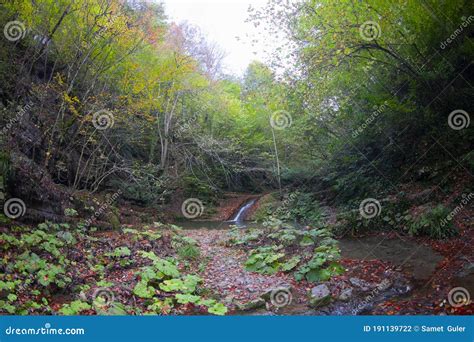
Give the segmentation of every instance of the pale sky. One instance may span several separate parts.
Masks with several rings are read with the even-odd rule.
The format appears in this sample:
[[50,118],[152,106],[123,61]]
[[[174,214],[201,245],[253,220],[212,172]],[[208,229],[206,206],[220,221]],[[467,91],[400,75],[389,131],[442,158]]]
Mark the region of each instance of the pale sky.
[[165,6],[165,12],[171,20],[178,23],[186,21],[199,27],[203,33],[207,36],[209,41],[215,42],[228,54],[224,60],[224,70],[240,76],[241,76],[250,62],[254,60],[265,61],[265,54],[262,47],[251,47],[251,39],[256,37],[261,31],[253,26],[253,24],[244,22],[248,17],[247,9],[251,5],[256,8],[261,7],[266,4],[267,0],[162,0]]

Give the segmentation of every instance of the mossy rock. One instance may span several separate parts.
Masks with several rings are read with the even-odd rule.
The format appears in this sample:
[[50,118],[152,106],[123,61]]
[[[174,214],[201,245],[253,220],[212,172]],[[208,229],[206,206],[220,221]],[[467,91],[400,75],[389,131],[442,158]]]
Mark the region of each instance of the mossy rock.
[[330,295],[322,298],[311,298],[309,302],[309,306],[316,309],[316,308],[320,308],[329,304],[330,304],[331,300],[332,299]]
[[243,311],[258,310],[256,309],[264,308],[266,304],[266,301],[262,298],[258,298],[256,299],[255,299],[246,303],[238,303],[237,306],[238,310]]
[[319,308],[329,304],[331,302],[332,298],[329,288],[325,284],[321,284],[312,288],[310,293],[309,296],[310,297],[309,302],[309,306],[313,308]]
[[111,211],[107,213],[106,218],[106,222],[108,222],[112,227],[112,229],[117,230],[115,229],[120,229],[121,225],[121,223],[118,215]]

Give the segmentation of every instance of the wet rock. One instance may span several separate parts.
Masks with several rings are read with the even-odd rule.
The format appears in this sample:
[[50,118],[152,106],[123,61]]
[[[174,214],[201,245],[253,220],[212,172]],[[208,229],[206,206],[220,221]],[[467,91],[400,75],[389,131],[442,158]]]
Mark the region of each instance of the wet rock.
[[225,297],[224,300],[223,300],[226,305],[231,305],[234,301],[234,297],[233,295],[229,295]]
[[329,289],[327,285],[323,284],[319,284],[321,285],[316,286],[311,289],[309,305],[314,308],[316,308],[327,305],[331,302],[331,294]]
[[339,294],[338,299],[345,302],[351,299],[353,294],[353,288],[349,287],[351,288],[348,288],[342,289],[340,295]]
[[258,298],[246,303],[239,303],[236,305],[239,310],[242,311],[247,311],[259,309],[265,307],[266,302],[265,300],[261,298]]
[[464,265],[460,271],[458,272],[457,276],[460,277],[465,277],[471,275],[473,272],[474,274],[474,263],[469,262],[465,264]]
[[349,279],[350,282],[353,286],[357,287],[363,291],[368,291],[370,288],[370,284],[364,280],[359,278],[353,277]]
[[387,279],[385,279],[380,283],[376,285],[376,289],[378,289],[380,291],[385,291],[392,287],[393,283],[391,280]]

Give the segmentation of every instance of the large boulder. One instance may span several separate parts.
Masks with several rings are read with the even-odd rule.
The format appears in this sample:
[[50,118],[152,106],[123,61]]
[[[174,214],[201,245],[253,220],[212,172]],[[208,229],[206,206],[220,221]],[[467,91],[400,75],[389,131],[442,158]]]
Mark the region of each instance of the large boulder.
[[330,303],[331,301],[331,293],[327,285],[323,284],[321,284],[316,286],[311,289],[310,296],[309,305],[314,308],[318,308],[326,305]]
[[236,305],[239,311],[248,311],[255,310],[263,308],[265,308],[266,305],[266,301],[265,300],[261,298],[257,298],[246,303],[239,303]]
[[346,288],[342,289],[338,297],[338,299],[345,302],[349,301],[352,297],[353,293],[353,288],[351,287]]
[[353,277],[349,279],[349,280],[352,285],[358,288],[362,291],[365,292],[365,291],[369,291],[371,287],[371,284],[362,279],[354,277]]
[[24,201],[26,205],[25,217],[21,218],[28,221],[39,222],[46,220],[57,221],[62,219],[65,208],[70,206],[69,192],[63,187],[54,183],[46,169],[37,164],[22,153],[12,152],[10,156],[11,168],[13,176],[9,181],[8,188],[10,191],[10,197],[18,198]]

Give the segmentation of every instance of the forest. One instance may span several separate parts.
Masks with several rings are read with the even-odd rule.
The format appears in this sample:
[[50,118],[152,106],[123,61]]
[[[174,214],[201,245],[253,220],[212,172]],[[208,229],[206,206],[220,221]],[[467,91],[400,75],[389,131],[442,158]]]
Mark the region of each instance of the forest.
[[157,0],[2,0],[0,4],[0,203],[0,315],[453,315],[473,315],[474,284],[474,137],[471,119],[474,90],[474,2],[466,0],[339,0],[270,0],[263,6],[250,6],[247,21],[262,33],[252,38],[259,47],[267,36],[279,41],[265,61],[253,60],[241,76],[224,69],[225,51],[194,24],[171,21],[165,4]]

